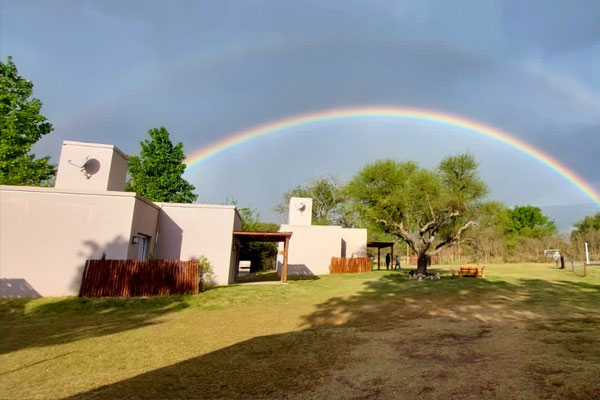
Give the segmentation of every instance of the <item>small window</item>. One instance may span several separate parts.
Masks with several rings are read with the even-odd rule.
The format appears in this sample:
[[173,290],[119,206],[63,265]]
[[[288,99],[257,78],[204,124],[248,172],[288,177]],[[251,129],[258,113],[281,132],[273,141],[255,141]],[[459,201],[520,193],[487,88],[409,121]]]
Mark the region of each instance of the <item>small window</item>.
[[146,259],[148,254],[148,249],[150,238],[150,237],[139,234],[139,239],[137,245],[137,259]]

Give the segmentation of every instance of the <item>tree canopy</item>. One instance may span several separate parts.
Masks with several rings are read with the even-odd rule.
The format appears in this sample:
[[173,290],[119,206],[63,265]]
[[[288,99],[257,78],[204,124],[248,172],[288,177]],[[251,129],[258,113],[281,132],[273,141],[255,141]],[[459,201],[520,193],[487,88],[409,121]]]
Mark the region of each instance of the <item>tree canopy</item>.
[[33,90],[33,84],[19,75],[17,69],[10,56],[5,63],[0,60],[0,130],[1,134],[0,147],[0,184],[17,185],[40,185],[55,175],[55,165],[51,164],[48,156],[36,159],[35,155],[31,153],[31,147],[45,135],[52,131],[53,127],[40,112],[42,105],[40,99],[32,98]]
[[592,216],[587,216],[582,219],[574,224],[574,231],[572,232],[572,236],[575,236],[584,234],[595,231],[600,231],[600,211]]
[[436,170],[428,170],[411,161],[399,162],[392,160],[377,161],[364,167],[347,185],[344,191],[363,221],[371,227],[393,235],[405,241],[418,256],[418,272],[425,273],[431,257],[460,239],[463,232],[475,224],[474,212],[479,202],[487,193],[487,186],[479,177],[477,169],[478,165],[473,156],[468,154],[461,154],[443,159]]
[[148,130],[150,138],[141,142],[141,151],[139,156],[129,156],[129,179],[126,190],[134,191],[152,201],[163,202],[193,203],[198,196],[192,192],[196,188],[186,181],[182,176],[186,166],[183,162],[185,158],[182,142],[174,146],[170,139],[169,132],[163,127]]
[[508,211],[508,222],[507,231],[510,233],[515,233],[527,237],[540,237],[550,235],[556,233],[557,229],[553,221],[550,221],[548,217],[544,215],[539,207],[529,205],[525,206],[516,206],[512,209]]

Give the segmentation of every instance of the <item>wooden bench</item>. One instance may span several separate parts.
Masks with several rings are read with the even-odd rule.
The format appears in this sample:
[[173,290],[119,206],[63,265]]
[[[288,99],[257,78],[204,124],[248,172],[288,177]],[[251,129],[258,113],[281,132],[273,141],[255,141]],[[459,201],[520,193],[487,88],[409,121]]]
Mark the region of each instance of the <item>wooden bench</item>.
[[480,271],[479,266],[473,265],[466,265],[464,266],[460,266],[459,275],[460,279],[464,276],[473,276],[477,279],[480,275],[483,279],[485,276],[485,266],[483,266]]

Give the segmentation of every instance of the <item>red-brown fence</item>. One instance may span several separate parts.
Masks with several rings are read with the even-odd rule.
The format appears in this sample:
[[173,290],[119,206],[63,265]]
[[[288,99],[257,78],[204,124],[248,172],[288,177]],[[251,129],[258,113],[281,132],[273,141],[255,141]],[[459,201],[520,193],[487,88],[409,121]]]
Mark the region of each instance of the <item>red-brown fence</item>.
[[87,260],[83,273],[79,296],[84,297],[95,297],[114,296],[119,297],[188,294],[197,294],[199,290],[199,275],[197,261],[161,260]]
[[331,259],[330,270],[330,274],[356,273],[363,272],[371,272],[371,262],[370,258],[366,257],[358,258],[338,258],[334,257]]

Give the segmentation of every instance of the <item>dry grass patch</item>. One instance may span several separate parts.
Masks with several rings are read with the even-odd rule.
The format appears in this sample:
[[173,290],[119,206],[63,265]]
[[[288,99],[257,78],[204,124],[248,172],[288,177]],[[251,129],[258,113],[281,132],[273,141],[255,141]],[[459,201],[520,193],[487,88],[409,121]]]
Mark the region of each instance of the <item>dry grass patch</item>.
[[600,391],[600,306],[600,273],[585,279],[546,265],[490,266],[486,279],[450,279],[447,273],[441,281],[406,281],[401,273],[393,272],[327,276],[280,286],[240,286],[213,289],[201,295],[146,299],[83,300],[74,298],[21,301],[0,301],[0,398],[297,398],[301,399],[330,398],[374,399],[378,398],[483,399],[523,398],[596,399]]

